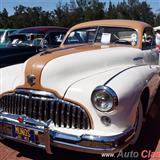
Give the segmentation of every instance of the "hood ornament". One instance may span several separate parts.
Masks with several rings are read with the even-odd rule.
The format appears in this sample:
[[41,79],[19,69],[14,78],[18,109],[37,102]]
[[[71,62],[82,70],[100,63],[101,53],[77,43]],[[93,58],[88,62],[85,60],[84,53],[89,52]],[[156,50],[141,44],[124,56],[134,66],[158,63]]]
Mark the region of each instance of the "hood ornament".
[[31,86],[35,85],[36,79],[35,75],[31,74],[32,75],[28,75],[27,78],[27,83],[31,85],[29,86]]

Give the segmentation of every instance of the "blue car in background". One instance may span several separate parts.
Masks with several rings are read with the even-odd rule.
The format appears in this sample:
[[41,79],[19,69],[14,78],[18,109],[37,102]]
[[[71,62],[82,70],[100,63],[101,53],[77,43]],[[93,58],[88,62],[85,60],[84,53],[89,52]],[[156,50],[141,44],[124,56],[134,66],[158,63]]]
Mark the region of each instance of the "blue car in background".
[[14,32],[18,29],[0,29],[0,47],[2,47],[6,46],[9,39],[8,37]]

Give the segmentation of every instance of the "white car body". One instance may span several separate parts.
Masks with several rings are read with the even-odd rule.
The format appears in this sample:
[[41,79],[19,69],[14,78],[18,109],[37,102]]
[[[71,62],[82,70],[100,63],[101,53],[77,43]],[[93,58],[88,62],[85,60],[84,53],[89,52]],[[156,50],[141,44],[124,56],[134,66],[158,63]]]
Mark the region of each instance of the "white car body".
[[[44,53],[35,56],[29,59],[26,63],[4,68],[0,70],[0,92],[1,96],[0,107],[2,107],[0,115],[0,121],[4,123],[4,119],[8,119],[4,124],[9,122],[15,125],[22,126],[26,128],[33,128],[25,123],[17,121],[20,116],[27,121],[42,124],[35,126],[43,131],[47,124],[47,132],[50,138],[44,134],[44,136],[47,142],[41,141],[41,145],[30,143],[31,145],[42,146],[50,153],[51,151],[50,144],[54,146],[86,152],[96,153],[103,152],[117,152],[130,144],[135,135],[135,131],[134,127],[137,116],[137,108],[140,102],[142,101],[144,115],[147,113],[155,95],[159,85],[160,79],[159,75],[160,71],[160,67],[158,64],[158,60],[159,56],[158,51],[155,47],[145,50],[142,49],[142,38],[139,37],[139,40],[136,47],[128,46],[114,45],[112,46],[98,43],[90,44],[85,44],[73,46],[65,46],[65,40],[70,32],[78,28],[84,28],[84,26],[91,26],[97,23],[103,26],[108,24],[115,26],[123,26],[128,27],[127,23],[130,23],[129,29],[133,25],[134,29],[138,30],[138,35],[142,37],[145,27],[152,27],[149,25],[144,23],[133,21],[127,21],[116,20],[108,21],[101,21],[84,23],[76,26],[70,29],[60,48]],[[68,103],[72,103],[83,108],[87,115],[90,122],[88,129],[79,129],[72,127],[57,126],[51,121],[46,122],[36,119],[30,119],[30,117],[6,112],[3,105],[5,103],[9,104],[13,102],[6,102],[2,100],[5,95],[16,92],[17,88],[24,92],[28,92],[28,90],[40,92],[36,94],[41,94],[41,90],[43,92],[51,93],[60,99]],[[97,86],[101,86],[110,88],[116,93],[118,104],[111,111],[101,112],[95,108],[91,101],[91,97],[93,92]],[[111,123],[107,126],[101,121],[103,116],[109,117]],[[121,145],[115,140],[126,135],[129,134],[127,138]],[[15,139],[11,136],[6,136],[0,127],[1,137]],[[60,122],[64,121],[62,118]],[[144,101],[145,97],[146,104]]]
[[156,44],[159,45],[160,45],[160,26],[156,27],[154,27],[154,31],[156,32]]

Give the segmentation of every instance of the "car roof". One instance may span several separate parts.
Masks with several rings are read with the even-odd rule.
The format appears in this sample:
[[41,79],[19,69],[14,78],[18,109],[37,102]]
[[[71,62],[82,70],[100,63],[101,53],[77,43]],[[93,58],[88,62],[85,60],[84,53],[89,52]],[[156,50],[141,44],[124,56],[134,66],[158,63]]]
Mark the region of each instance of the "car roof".
[[67,32],[68,30],[69,29],[64,27],[50,26],[38,26],[36,27],[32,27],[24,28],[19,30],[18,33],[39,33],[44,34],[50,31],[56,32],[63,31]]
[[107,19],[101,20],[100,20],[84,22],[76,25],[71,28],[70,29],[65,36],[64,41],[63,39],[62,46],[63,44],[66,39],[68,35],[68,34],[77,29],[97,26],[101,26],[116,27],[123,27],[135,29],[137,31],[139,39],[136,47],[141,49],[142,47],[142,37],[144,29],[144,28],[148,27],[152,27],[152,26],[144,22],[132,20],[115,19],[110,19],[112,20]]
[[125,20],[117,19],[113,19],[111,20],[102,20],[90,21],[78,24],[72,27],[71,29],[76,29],[85,27],[96,26],[113,26],[122,27],[126,27],[136,29],[140,29],[140,30],[145,28],[146,27],[150,27],[152,26],[144,22],[132,20]]
[[0,29],[0,31],[16,31],[18,29]]

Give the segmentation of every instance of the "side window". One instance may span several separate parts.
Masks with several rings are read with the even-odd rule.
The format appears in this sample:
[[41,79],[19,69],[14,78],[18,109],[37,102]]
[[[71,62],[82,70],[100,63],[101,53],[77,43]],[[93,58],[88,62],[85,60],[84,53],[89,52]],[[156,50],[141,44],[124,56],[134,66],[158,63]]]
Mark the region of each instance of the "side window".
[[60,45],[62,41],[65,34],[64,32],[50,32],[46,35],[48,36],[45,36],[45,41],[46,39],[48,44],[46,44],[50,47],[55,47]]
[[8,32],[8,36],[9,36],[15,31],[13,30],[12,30]]
[[[96,42],[100,42],[103,43],[102,41],[104,36],[107,36],[103,39],[105,40],[104,43],[108,40],[108,43],[119,44],[126,45],[130,45],[135,46],[137,45],[138,37],[137,33],[134,29],[122,27],[100,27],[96,38]],[[108,39],[107,37],[108,36]]]
[[94,42],[97,29],[97,27],[91,27],[87,28],[83,28],[72,31],[68,36],[64,43],[65,44],[75,44],[86,43],[90,43]]
[[152,28],[148,27],[144,29],[142,40],[142,49],[144,50],[148,50],[156,47],[155,38],[155,36]]

